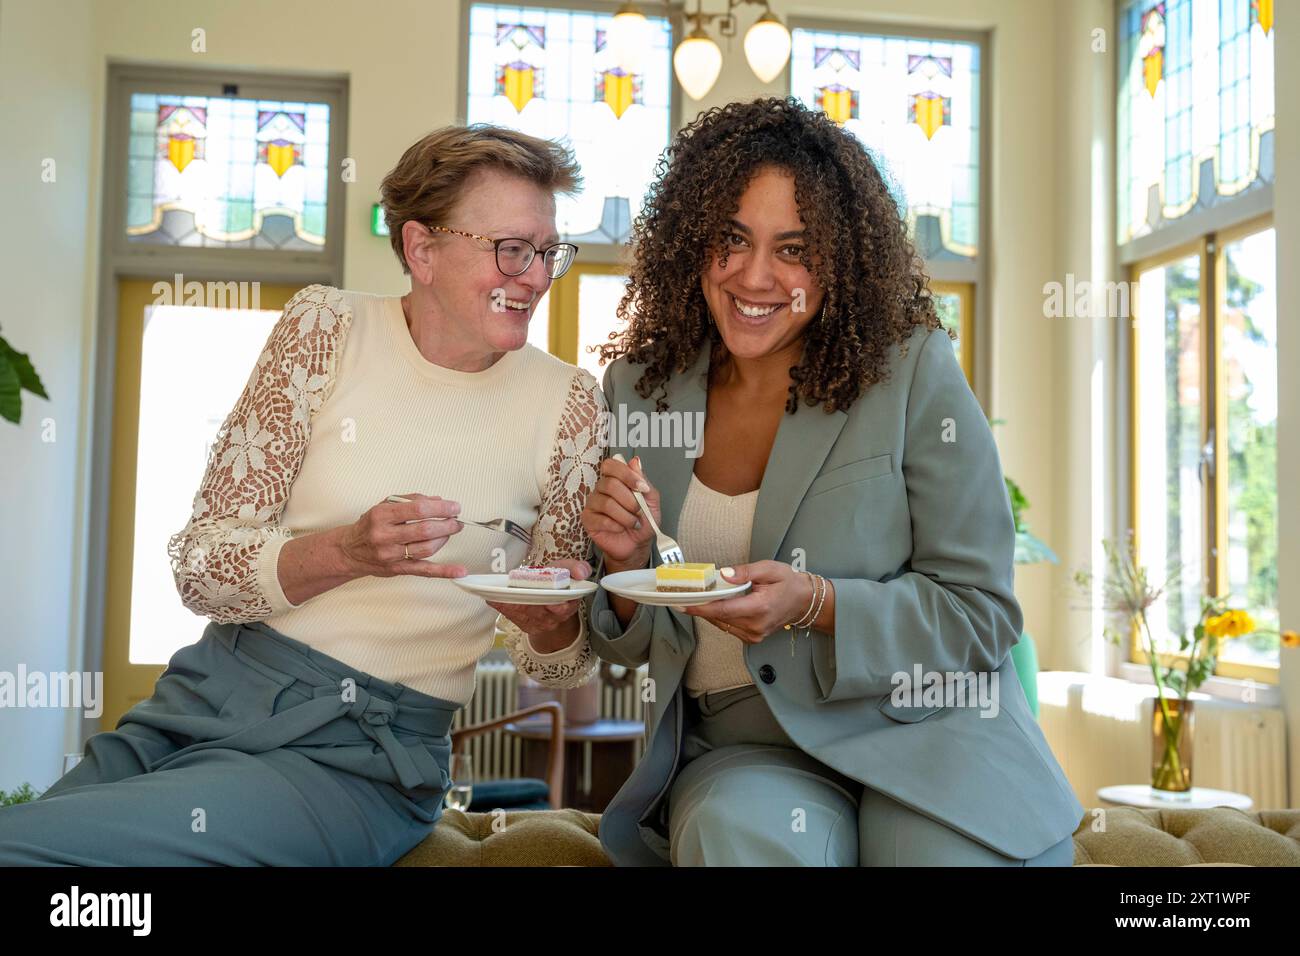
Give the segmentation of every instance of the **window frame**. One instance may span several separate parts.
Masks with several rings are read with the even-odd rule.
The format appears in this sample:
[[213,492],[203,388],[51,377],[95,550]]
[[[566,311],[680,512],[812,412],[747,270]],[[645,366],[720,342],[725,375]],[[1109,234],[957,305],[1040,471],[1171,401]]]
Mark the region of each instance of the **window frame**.
[[[1228,486],[1227,451],[1227,403],[1221,400],[1226,391],[1222,344],[1226,288],[1226,246],[1243,238],[1275,227],[1271,213],[1242,220],[1220,230],[1206,232],[1196,239],[1169,245],[1161,251],[1127,265],[1130,289],[1139,290],[1141,273],[1195,255],[1199,258],[1201,413],[1200,444],[1203,449],[1213,438],[1214,480],[1206,482],[1202,465],[1202,596],[1222,596],[1228,588],[1226,567]],[[1140,320],[1140,291],[1130,296],[1132,313],[1127,336],[1128,364],[1127,378],[1129,478],[1128,498],[1129,520],[1137,561],[1142,562],[1139,502],[1141,477],[1139,468],[1138,347],[1137,331]],[[1279,680],[1279,666],[1217,660],[1213,675],[1275,685]],[[1145,665],[1149,662],[1136,626],[1130,630],[1129,661]],[[1185,653],[1169,652],[1160,654],[1160,663],[1166,667],[1187,657]]]
[[[197,279],[253,275],[265,281],[303,283],[340,279],[343,271],[345,216],[348,192],[337,167],[346,155],[348,80],[344,77],[284,76],[241,70],[176,69],[110,64],[105,116],[104,196],[104,255],[118,274],[138,276],[179,273]],[[232,84],[238,88],[237,98],[321,102],[330,106],[330,129],[327,174],[326,242],[320,251],[254,249],[175,246],[129,242],[126,233],[127,150],[130,136],[130,100],[133,93],[158,93],[180,95],[232,96],[223,89]]]

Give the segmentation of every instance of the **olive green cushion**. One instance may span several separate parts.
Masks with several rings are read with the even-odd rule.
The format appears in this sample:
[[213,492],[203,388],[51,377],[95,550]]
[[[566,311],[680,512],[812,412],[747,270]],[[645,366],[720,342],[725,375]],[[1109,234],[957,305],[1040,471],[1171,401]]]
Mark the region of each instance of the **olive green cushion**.
[[[1300,866],[1300,810],[1273,810],[1246,812],[1225,808],[1191,810],[1118,807],[1087,811],[1074,835],[1074,865],[1157,866],[1211,865]],[[599,815],[567,809],[556,811],[516,811],[500,813],[464,813],[447,809],[432,834],[395,864],[401,866],[610,866],[597,836]]]

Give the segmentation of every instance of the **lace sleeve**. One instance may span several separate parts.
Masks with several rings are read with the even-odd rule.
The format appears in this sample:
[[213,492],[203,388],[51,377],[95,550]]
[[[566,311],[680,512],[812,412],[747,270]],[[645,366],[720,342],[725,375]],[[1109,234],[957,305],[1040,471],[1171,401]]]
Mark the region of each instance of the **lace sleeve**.
[[277,573],[278,553],[293,532],[277,525],[307,448],[312,418],[330,392],[351,313],[338,289],[314,284],[293,295],[274,327],[238,401],[218,431],[188,524],[167,542],[172,570],[183,605],[217,623],[257,621],[292,607],[280,587]]
[[[591,555],[591,543],[580,521],[581,510],[596,481],[602,455],[604,399],[591,373],[580,370],[574,377],[557,430],[556,441],[550,465],[548,485],[532,533],[532,542],[526,562],[531,565],[546,565],[561,557],[587,561]],[[498,615],[498,626],[505,636],[504,643],[519,673],[553,687],[579,687],[595,675],[598,661],[587,638],[588,601],[578,613],[581,633],[569,647],[544,655],[534,650],[525,633],[505,617]]]

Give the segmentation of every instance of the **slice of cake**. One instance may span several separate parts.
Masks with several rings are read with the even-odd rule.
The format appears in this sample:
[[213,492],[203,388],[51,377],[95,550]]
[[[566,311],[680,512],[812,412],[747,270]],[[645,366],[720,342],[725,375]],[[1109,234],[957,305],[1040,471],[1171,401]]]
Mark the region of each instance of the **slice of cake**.
[[711,590],[715,588],[718,578],[717,566],[712,563],[673,563],[656,566],[655,572],[656,592],[694,592]]
[[523,566],[510,571],[508,575],[508,586],[512,587],[542,589],[566,589],[570,587],[570,573],[567,568]]

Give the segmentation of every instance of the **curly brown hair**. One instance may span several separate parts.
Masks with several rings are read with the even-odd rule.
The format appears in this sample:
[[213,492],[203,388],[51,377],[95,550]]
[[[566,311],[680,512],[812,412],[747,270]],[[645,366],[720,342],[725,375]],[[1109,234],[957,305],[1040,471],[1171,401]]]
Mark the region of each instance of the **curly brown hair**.
[[823,316],[806,325],[801,363],[790,370],[792,381],[785,411],[795,413],[799,403],[824,405],[826,412],[848,408],[868,387],[887,378],[892,345],[905,345],[917,326],[941,328],[926,275],[907,233],[906,221],[869,153],[859,140],[818,110],[810,110],[795,99],[763,98],[709,109],[681,130],[658,160],[655,180],[633,227],[629,285],[616,313],[627,324],[599,348],[602,364],[623,356],[646,368],[636,386],[642,398],[659,389],[655,407],[664,410],[667,379],[688,369],[705,343],[710,343],[712,369],[727,361],[726,350],[701,290],[700,276],[716,255],[726,262],[725,238],[749,181],[763,167],[777,167],[793,175],[795,197],[808,238],[802,261],[825,291]]

